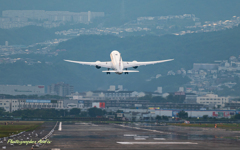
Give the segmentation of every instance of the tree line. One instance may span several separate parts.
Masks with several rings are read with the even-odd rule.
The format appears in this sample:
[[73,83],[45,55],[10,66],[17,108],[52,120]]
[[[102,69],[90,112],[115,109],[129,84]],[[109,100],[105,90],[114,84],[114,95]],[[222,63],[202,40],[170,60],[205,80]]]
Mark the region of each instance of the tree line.
[[61,109],[60,110],[54,109],[31,109],[17,110],[13,112],[6,112],[4,108],[0,108],[0,118],[4,119],[5,117],[9,118],[9,117],[26,119],[29,118],[39,118],[43,119],[60,118],[79,117],[95,117],[102,116],[106,114],[106,111],[98,108],[93,107],[95,108],[90,108],[86,111],[81,111],[81,109],[77,108],[73,108],[69,110]]

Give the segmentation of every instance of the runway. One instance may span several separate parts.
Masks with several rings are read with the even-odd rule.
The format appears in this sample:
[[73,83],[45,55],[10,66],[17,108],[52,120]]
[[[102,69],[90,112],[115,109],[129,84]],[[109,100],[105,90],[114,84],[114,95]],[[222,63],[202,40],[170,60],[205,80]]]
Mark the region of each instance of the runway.
[[[152,127],[141,125],[135,125],[127,124],[129,125],[113,124],[101,124],[81,123],[77,123],[67,124],[63,122],[61,131],[55,131],[53,135],[49,138],[52,142],[51,144],[47,144],[37,149],[46,150],[56,149],[60,150],[91,149],[98,150],[111,149],[120,150],[127,149],[125,150],[150,149],[152,150],[157,149],[219,149],[217,150],[226,149],[239,149],[240,143],[239,139],[227,137],[218,138],[220,132],[216,130],[217,135],[205,134],[199,129],[193,130],[195,129],[183,129],[178,132],[180,128],[178,127],[174,130],[175,127],[163,126],[156,126]],[[240,135],[239,133],[234,133],[230,136],[234,137]],[[190,131],[185,133],[184,134],[183,130]]]

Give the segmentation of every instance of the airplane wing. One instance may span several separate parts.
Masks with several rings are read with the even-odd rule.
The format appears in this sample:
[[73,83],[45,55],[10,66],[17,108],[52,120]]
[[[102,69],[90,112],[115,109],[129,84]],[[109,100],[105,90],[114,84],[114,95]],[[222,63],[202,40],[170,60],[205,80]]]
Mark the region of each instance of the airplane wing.
[[85,62],[79,61],[67,60],[63,60],[65,61],[73,63],[76,63],[84,65],[96,66],[108,68],[112,68],[112,62],[108,61],[109,62],[102,62],[98,61],[94,62]]
[[175,59],[169,59],[167,60],[153,61],[143,62],[139,62],[135,61],[129,62],[124,61],[123,63],[123,67],[126,68],[135,67],[144,65],[148,65],[152,64],[161,63],[174,60]]

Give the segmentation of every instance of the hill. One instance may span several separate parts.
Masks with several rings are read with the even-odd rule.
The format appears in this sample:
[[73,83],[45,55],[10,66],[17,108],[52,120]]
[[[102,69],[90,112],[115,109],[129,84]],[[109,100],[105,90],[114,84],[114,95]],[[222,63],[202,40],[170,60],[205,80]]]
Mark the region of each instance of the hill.
[[199,1],[187,0],[149,0],[110,0],[67,0],[69,1],[63,0],[23,0],[19,1],[15,0],[10,0],[6,1],[2,0],[0,2],[0,12],[4,10],[36,10],[65,11],[82,12],[86,11],[105,12],[106,16],[105,24],[119,25],[126,21],[134,19],[141,16],[160,16],[171,15],[190,14],[194,14],[198,17],[203,21],[225,20],[230,18],[233,16],[240,16],[239,8],[240,2],[239,0],[231,0],[231,2],[224,0],[203,0]]
[[[47,85],[53,83],[62,81],[74,85],[75,89],[79,91],[82,91],[98,89],[105,89],[109,87],[109,85],[121,85],[130,90],[135,90],[154,91],[158,86],[162,86],[164,91],[175,91],[180,86],[190,80],[179,76],[165,76],[169,70],[177,70],[181,68],[187,69],[191,69],[193,63],[212,63],[216,60],[227,59],[231,56],[237,56],[240,54],[239,50],[240,44],[240,27],[236,27],[236,28],[218,32],[191,34],[180,36],[168,35],[160,37],[154,36],[132,37],[119,38],[117,37],[108,35],[104,36],[91,35],[87,36],[80,36],[59,44],[55,49],[66,49],[66,52],[59,53],[59,55],[55,57],[45,57],[37,55],[32,55],[31,58],[39,60],[43,62],[42,64],[37,64],[29,66],[21,63],[9,64],[0,65],[0,84],[43,84]],[[65,62],[62,60],[65,59],[87,61],[110,61],[109,55],[112,50],[118,50],[122,55],[123,61],[131,61],[135,60],[140,61],[145,61],[167,59],[174,58],[174,61],[155,65],[143,66],[138,68],[139,73],[131,73],[127,75],[118,75],[114,74],[108,75],[100,71],[107,69],[97,69],[93,67]],[[162,77],[158,78],[154,78],[150,81],[145,81],[148,79],[157,75],[162,73]],[[53,65],[46,65],[43,61],[48,61],[53,62]],[[23,57],[30,57],[28,55]]]
[[27,27],[8,29],[0,29],[0,45],[4,45],[4,41],[8,41],[10,45],[28,45],[33,44],[39,42],[41,42],[55,38],[56,36],[53,29],[47,29],[42,27],[34,26],[25,26]]

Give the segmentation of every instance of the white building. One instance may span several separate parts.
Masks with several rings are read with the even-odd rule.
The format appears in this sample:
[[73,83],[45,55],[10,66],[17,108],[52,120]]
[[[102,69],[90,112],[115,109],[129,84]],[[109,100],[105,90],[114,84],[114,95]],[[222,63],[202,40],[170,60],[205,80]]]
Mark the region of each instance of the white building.
[[21,99],[0,99],[0,107],[4,108],[6,112],[12,112],[21,109],[52,109],[50,108],[58,109],[62,109],[63,107],[63,101],[61,100],[39,100]]
[[123,85],[118,85],[118,91],[123,91]]
[[5,45],[7,48],[8,45],[8,41],[5,41]]
[[0,108],[4,108],[6,112],[12,112],[13,111],[18,110],[19,107],[19,103],[17,99],[0,99]]
[[24,85],[23,86],[21,85],[0,85],[0,94],[17,95],[41,95],[45,94],[45,86],[43,85],[35,85],[37,86],[27,85],[28,86]]
[[109,89],[107,90],[110,91],[115,91],[116,89],[114,85],[111,85]]
[[221,108],[222,106],[223,108],[225,103],[229,103],[229,98],[227,97],[218,97],[218,95],[212,94],[206,94],[205,96],[197,97],[197,103],[207,105],[215,105],[215,107],[218,107],[220,104]]
[[28,99],[24,100],[18,100],[19,104],[19,109],[62,109],[63,107],[63,100],[35,100]]
[[161,93],[162,93],[162,87],[157,87],[157,90],[154,92]]
[[179,87],[179,92],[184,92],[184,87]]

